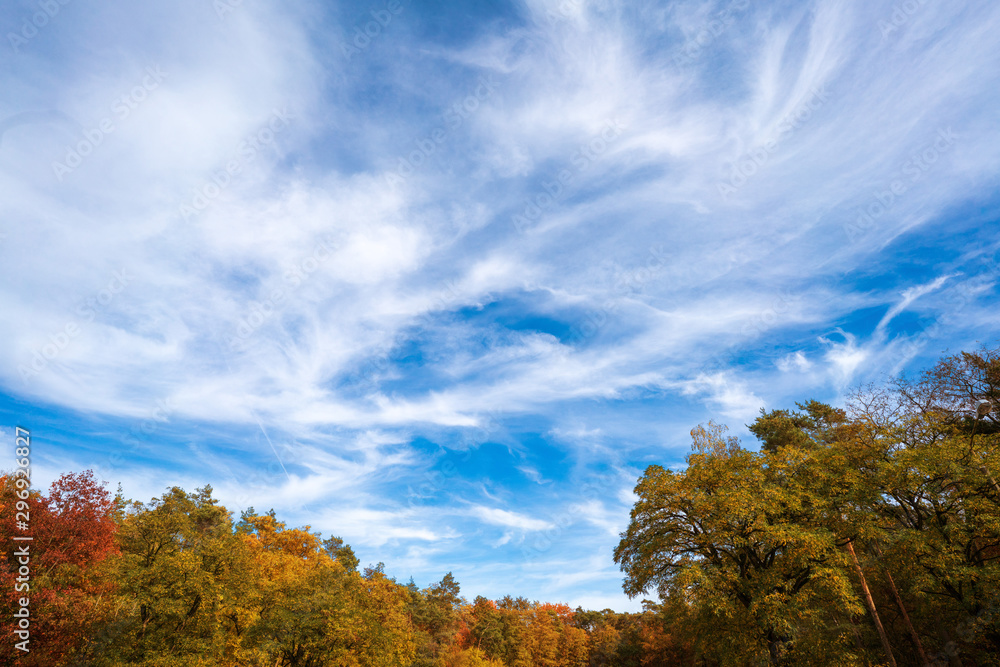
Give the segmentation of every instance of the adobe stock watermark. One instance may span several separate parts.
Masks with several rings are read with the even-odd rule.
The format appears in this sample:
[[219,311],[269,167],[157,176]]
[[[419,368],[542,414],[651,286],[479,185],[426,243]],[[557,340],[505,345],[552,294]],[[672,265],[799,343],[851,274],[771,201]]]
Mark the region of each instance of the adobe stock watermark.
[[856,211],[857,215],[855,222],[845,224],[843,228],[850,242],[854,242],[875,227],[878,219],[885,215],[940,158],[943,154],[950,150],[958,136],[949,128],[940,130],[930,145],[911,154],[910,158],[901,165],[899,177],[895,178],[886,185],[885,189],[875,189],[869,202]]
[[[899,351],[899,365],[913,357],[930,342],[938,340],[941,336],[954,331],[958,325],[959,315],[976,297],[983,285],[992,285],[1000,274],[1000,262],[993,258],[983,258],[984,268],[973,277],[948,290],[946,302],[949,308],[934,317],[932,322],[904,344]],[[893,370],[894,375],[899,370]]]
[[713,18],[705,23],[692,33],[681,49],[674,54],[673,59],[674,63],[680,67],[685,67],[695,62],[700,56],[703,50],[715,42],[734,22],[737,14],[747,9],[750,4],[749,0],[735,0],[726,7],[715,14]]
[[328,237],[317,245],[309,256],[295,263],[291,269],[284,274],[283,279],[286,286],[275,288],[264,301],[251,303],[248,314],[240,319],[233,335],[226,340],[231,349],[239,349],[254,333],[271,319],[280,309],[281,304],[285,301],[289,294],[307,281],[332,255],[339,245],[332,237]]
[[124,268],[112,274],[112,279],[97,294],[86,299],[84,303],[77,308],[78,319],[71,319],[63,327],[49,335],[48,341],[32,351],[32,360],[27,364],[19,364],[18,371],[23,381],[37,376],[55,359],[69,346],[70,342],[81,334],[84,325],[94,321],[98,313],[110,304],[118,294],[122,292],[134,278],[128,274],[128,268]]
[[776,133],[772,138],[753,148],[734,162],[728,182],[719,182],[716,189],[725,201],[746,184],[770,159],[779,149],[780,142],[798,130],[812,118],[812,114],[820,109],[829,100],[829,94],[824,86],[812,90],[809,97],[792,112],[785,116],[777,126]]
[[461,295],[454,280],[445,280],[444,289],[439,292],[430,308],[419,315],[412,324],[397,330],[388,344],[384,346],[378,354],[367,361],[363,369],[351,377],[356,384],[372,382],[377,374],[381,373],[388,369],[393,353],[410,340],[407,332],[415,328],[430,326],[434,319],[433,313],[450,309]]
[[[13,536],[14,545],[13,555],[17,560],[17,577],[13,586],[14,591],[23,595],[15,596],[18,609],[12,613],[16,622],[14,634],[22,641],[15,643],[15,648],[26,653],[30,652],[30,625],[35,616],[31,613],[30,596],[32,579],[30,542],[34,541],[30,530],[30,516],[28,500],[30,495],[31,477],[31,446],[29,430],[15,426],[15,461],[18,466],[13,475],[17,498],[14,509],[16,509],[15,526],[22,534]],[[13,557],[9,562],[14,565]]]
[[[1000,604],[995,603],[982,610],[975,616],[969,619],[963,620],[955,630],[956,640],[964,642],[971,642],[975,640],[977,635],[987,628],[1000,617]],[[930,656],[931,664],[935,667],[946,667],[952,664],[957,660],[960,664],[964,664],[959,658],[962,650],[955,639],[951,639],[938,651]]]
[[610,321],[610,317],[619,309],[623,297],[643,292],[646,284],[658,275],[670,257],[661,244],[650,248],[645,264],[636,269],[621,273],[615,283],[612,295],[595,309],[588,312],[581,322],[571,327],[568,342],[572,344],[582,342],[594,336]]
[[740,332],[741,337],[747,338],[765,333],[779,321],[783,315],[787,315],[792,304],[799,300],[799,296],[788,290],[782,290],[772,301],[770,305],[752,318],[741,327]]
[[220,21],[225,21],[228,15],[236,11],[236,9],[243,5],[244,0],[213,0],[213,8]]
[[550,9],[545,13],[550,24],[571,18],[583,5],[583,0],[562,0],[558,6],[554,9]]
[[376,38],[381,35],[384,29],[388,28],[394,17],[399,15],[404,8],[399,0],[389,0],[383,9],[374,9],[369,12],[373,20],[366,22],[362,25],[355,25],[353,38],[350,43],[341,42],[340,46],[342,54],[349,60],[355,55],[360,54],[368,49]]
[[543,214],[559,202],[578,175],[584,171],[607,151],[610,145],[619,138],[626,128],[619,119],[606,121],[603,129],[595,136],[578,147],[571,157],[570,162],[574,169],[561,169],[550,181],[542,180],[541,185],[543,191],[529,197],[522,203],[521,211],[513,216],[511,221],[517,232],[522,233],[539,221]]
[[618,489],[618,478],[614,476],[605,474],[586,482],[579,487],[580,497],[579,502],[568,509],[561,511],[549,520],[550,527],[538,532],[530,546],[526,541],[521,544],[521,555],[525,564],[531,564],[551,549],[558,540],[563,537],[569,527],[576,523],[581,513],[575,509],[590,501],[602,501],[613,496]]
[[148,418],[132,424],[128,432],[120,439],[123,445],[128,445],[128,452],[116,451],[108,456],[103,465],[94,466],[95,474],[105,479],[110,479],[112,474],[123,462],[128,455],[132,455],[139,451],[143,445],[148,443],[149,438],[168,422],[171,415],[176,412],[177,407],[170,398],[166,398],[155,401]]
[[[407,506],[412,509],[422,504],[422,501],[434,498],[460,470],[450,458],[444,462],[439,469],[432,469],[425,472],[419,486],[407,485]],[[501,420],[502,414],[496,410],[486,410],[487,418],[476,426],[472,432],[465,431],[462,437],[462,444],[465,449],[465,453],[459,463],[467,463],[472,457],[473,449],[487,442],[490,436],[500,430],[502,425]]]
[[[276,444],[272,441],[264,429],[262,424],[258,421],[260,428],[256,441],[260,446],[262,434],[274,455],[274,459],[269,459],[265,469],[255,468],[251,474],[238,474],[227,466],[226,472],[237,484],[241,491],[240,495],[235,498],[234,502],[241,512],[252,506],[255,498],[267,497],[274,494],[274,481],[283,478],[292,481],[282,460],[295,460],[300,456],[300,452],[296,451],[288,441],[282,440]],[[302,507],[301,501],[297,507]]]
[[704,366],[704,370],[715,370],[727,368],[738,362],[738,347],[745,341],[751,338],[765,333],[788,315],[792,306],[800,300],[800,296],[788,290],[781,290],[772,300],[768,306],[753,316],[740,327],[738,339],[729,345],[723,350],[713,355]]
[[15,54],[20,54],[19,49],[39,34],[39,31],[49,24],[51,20],[61,12],[62,6],[68,5],[71,0],[40,0],[37,5],[40,9],[29,18],[24,20],[19,33],[8,32],[7,37]]
[[451,105],[443,114],[444,127],[436,127],[427,136],[415,140],[416,148],[404,156],[399,157],[396,169],[386,174],[386,185],[391,188],[401,184],[429,159],[446,140],[451,132],[457,129],[479,109],[484,102],[491,98],[500,85],[490,76],[480,77],[475,89],[461,100]]
[[[421,482],[416,486],[408,484],[406,493],[407,507],[411,510],[424,505],[425,501],[433,499],[445,488],[449,485],[458,473],[459,469],[452,460],[448,459],[438,468],[428,470],[423,474]],[[459,462],[463,464],[468,462],[472,457],[474,449],[488,441],[491,435],[502,429],[502,413],[494,409],[486,410],[486,419],[480,421],[473,430],[464,432],[462,436],[462,445],[464,449],[464,455]]]
[[57,180],[61,182],[65,176],[79,167],[84,161],[116,128],[116,123],[123,121],[143,102],[147,99],[150,93],[157,88],[167,76],[158,66],[147,67],[141,81],[126,94],[115,99],[111,105],[110,110],[115,117],[105,117],[96,126],[83,132],[83,138],[73,147],[68,147],[63,162],[53,161],[52,168]]
[[930,2],[930,0],[906,0],[903,2],[893,6],[893,10],[888,20],[883,19],[878,22],[878,28],[881,33],[883,40],[898,30],[909,21],[910,17],[914,15],[919,9]]
[[179,213],[186,220],[208,208],[209,204],[223,192],[243,170],[248,165],[255,161],[261,151],[274,143],[276,136],[286,129],[294,117],[285,110],[274,109],[271,116],[264,126],[248,136],[238,144],[232,157],[223,169],[215,170],[210,179],[195,189],[195,193],[189,202],[183,203],[179,206]]

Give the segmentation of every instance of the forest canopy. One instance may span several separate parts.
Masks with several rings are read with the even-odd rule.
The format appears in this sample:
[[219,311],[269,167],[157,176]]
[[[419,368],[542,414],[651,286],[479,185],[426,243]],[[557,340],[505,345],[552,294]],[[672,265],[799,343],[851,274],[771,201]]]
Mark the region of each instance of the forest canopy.
[[145,503],[114,496],[88,471],[64,474],[46,491],[29,489],[12,474],[0,475],[0,538],[12,545],[18,502],[26,503],[33,529],[30,653],[16,650],[17,561],[11,549],[0,563],[3,664],[25,665],[317,667],[339,665],[446,667],[558,667],[691,665],[997,665],[1000,650],[1000,350],[985,348],[944,358],[921,376],[857,389],[842,408],[807,399],[792,409],[765,410],[749,427],[760,447],[747,448],[714,421],[691,430],[691,451],[680,469],[649,465],[635,487],[637,500],[613,557],[624,573],[624,592],[646,597],[641,614],[593,611],[518,597],[464,599],[452,573],[424,588],[387,577],[383,563],[363,568],[345,540],[283,523],[272,510],[261,515],[251,508],[236,517],[213,497],[210,485],[190,492],[176,487]]

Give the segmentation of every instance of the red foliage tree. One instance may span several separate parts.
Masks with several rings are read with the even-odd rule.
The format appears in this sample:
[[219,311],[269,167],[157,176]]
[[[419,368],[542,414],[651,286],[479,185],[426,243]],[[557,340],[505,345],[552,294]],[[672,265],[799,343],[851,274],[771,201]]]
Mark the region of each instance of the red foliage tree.
[[[5,553],[0,560],[0,649],[5,664],[29,666],[62,664],[87,640],[93,628],[103,617],[102,603],[113,583],[99,576],[99,565],[117,549],[115,542],[114,500],[91,471],[64,474],[51,485],[47,496],[32,490],[25,499],[18,496],[17,477],[0,474],[0,537]],[[17,623],[14,613],[20,609],[20,598],[29,599],[30,621],[30,652],[15,648]],[[28,545],[29,588],[17,591],[18,570],[24,557],[14,553]],[[25,510],[29,517],[27,529],[18,528],[16,513]],[[32,540],[14,541],[15,536],[28,537]]]

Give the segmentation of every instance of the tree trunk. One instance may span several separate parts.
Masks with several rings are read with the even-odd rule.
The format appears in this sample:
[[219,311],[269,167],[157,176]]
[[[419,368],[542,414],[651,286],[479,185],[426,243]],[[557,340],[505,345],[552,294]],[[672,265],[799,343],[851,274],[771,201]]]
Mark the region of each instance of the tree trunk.
[[780,665],[780,641],[773,629],[768,631],[767,638],[770,661],[772,665]]
[[888,639],[879,617],[865,577],[853,547],[853,542],[849,541],[846,546],[847,550],[850,554],[855,571],[859,578],[864,600],[873,620],[879,636],[890,667],[897,667]]
[[877,544],[873,543],[871,545],[877,556],[887,578],[892,594],[901,613],[903,619],[918,652],[921,662],[924,667],[931,667],[919,637],[912,624],[903,602],[889,570],[884,561],[883,555]]

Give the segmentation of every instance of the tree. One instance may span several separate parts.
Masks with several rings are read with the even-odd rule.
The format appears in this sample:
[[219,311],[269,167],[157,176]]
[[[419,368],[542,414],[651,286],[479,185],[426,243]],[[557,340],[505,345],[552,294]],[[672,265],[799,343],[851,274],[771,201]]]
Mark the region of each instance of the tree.
[[463,601],[460,595],[460,586],[450,571],[440,581],[425,589],[419,597],[411,596],[410,613],[414,624],[423,635],[418,643],[417,665],[434,665],[443,660],[454,640],[459,627],[459,609]]
[[488,659],[501,659],[505,652],[505,644],[504,627],[502,615],[494,602],[478,595],[469,611],[467,623],[469,627],[469,635],[468,646],[473,646],[481,650]]
[[847,421],[847,415],[845,411],[811,399],[804,404],[796,404],[802,412],[783,410],[766,412],[761,408],[761,416],[748,428],[762,443],[762,450],[774,452],[781,447],[790,446],[809,451],[834,442],[840,436]]
[[340,562],[344,569],[356,571],[360,561],[355,555],[353,550],[350,546],[345,544],[342,538],[332,536],[322,543],[324,549],[329,556]]
[[[0,539],[10,547],[0,565],[0,581],[3,587],[0,602],[3,608],[2,639],[0,643],[6,656],[16,656],[19,665],[50,665],[75,660],[82,652],[88,638],[100,629],[108,612],[105,601],[114,581],[102,576],[101,567],[115,552],[114,501],[90,471],[64,474],[51,484],[47,496],[31,490],[25,477],[0,476]],[[30,652],[24,653],[15,648],[16,611],[21,598],[30,601]],[[14,542],[15,514],[22,510],[29,516],[30,534],[30,541]],[[15,550],[25,550],[31,581],[17,582],[17,572],[22,563]]]
[[734,660],[755,661],[763,651],[772,665],[790,661],[793,648],[818,643],[817,636],[829,644],[828,657],[848,653],[840,635],[830,631],[830,609],[858,610],[844,568],[845,557],[833,532],[817,519],[824,510],[809,484],[803,484],[799,472],[816,465],[807,452],[794,445],[760,453],[743,450],[735,438],[725,436],[725,428],[711,423],[692,431],[693,444],[686,471],[676,472],[650,465],[634,490],[639,498],[631,513],[631,521],[614,554],[626,576],[623,588],[630,597],[654,588],[664,597],[692,600],[706,607],[720,621],[718,635]]
[[[938,654],[960,645],[968,653],[1000,650],[1000,627],[991,611],[1000,594],[1000,494],[993,471],[1000,469],[1000,433],[997,410],[981,413],[978,404],[985,400],[992,408],[1000,385],[1000,356],[996,349],[985,349],[944,358],[913,381],[902,377],[885,388],[869,387],[854,394],[849,409],[873,455],[867,468],[874,485],[880,492],[868,509],[884,526],[883,536],[871,548],[885,555],[879,562],[895,564],[893,572],[886,571],[886,581],[901,603],[903,595],[912,599],[913,619],[906,617],[907,634],[918,634],[913,626],[932,628],[928,638]],[[967,628],[976,628],[970,637]]]
[[116,630],[98,637],[91,649],[95,656],[95,664],[115,664],[118,660],[139,662],[170,657],[174,660],[197,655],[221,658],[232,648],[226,637],[223,620],[227,613],[227,598],[231,596],[229,576],[241,570],[242,551],[233,531],[229,513],[212,498],[210,486],[189,494],[176,486],[146,505],[135,502],[130,505],[117,534],[121,551],[110,570],[118,585],[117,613],[113,621]]

